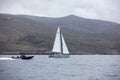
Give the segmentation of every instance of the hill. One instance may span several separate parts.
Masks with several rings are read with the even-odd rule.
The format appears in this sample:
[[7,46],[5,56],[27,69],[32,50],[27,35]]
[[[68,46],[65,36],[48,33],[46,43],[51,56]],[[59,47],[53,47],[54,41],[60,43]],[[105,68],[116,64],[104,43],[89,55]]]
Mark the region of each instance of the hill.
[[54,44],[54,39],[57,28],[57,26],[60,26],[66,42],[71,54],[120,54],[120,24],[112,22],[99,20],[89,19],[87,19],[72,15],[67,16],[58,18],[46,17],[42,17],[23,15],[14,15],[4,14],[0,14],[0,52],[6,54],[8,53],[6,52],[24,52],[38,54],[48,54],[52,50],[53,42]]

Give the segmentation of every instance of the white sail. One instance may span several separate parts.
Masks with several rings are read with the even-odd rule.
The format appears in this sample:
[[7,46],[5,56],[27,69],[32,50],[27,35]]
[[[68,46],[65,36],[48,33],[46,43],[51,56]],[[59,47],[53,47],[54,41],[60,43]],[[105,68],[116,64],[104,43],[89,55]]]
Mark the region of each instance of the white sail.
[[63,54],[69,54],[69,52],[66,44],[64,39],[63,35],[61,35],[62,37],[63,49]]
[[60,31],[59,26],[56,33],[56,35],[55,40],[52,52],[61,52],[61,48],[60,37]]
[[[62,34],[61,33],[59,26],[56,33],[56,35],[55,40],[52,52],[56,52],[65,54],[69,54],[69,52],[66,44]],[[62,42],[62,46],[61,44]],[[62,39],[61,40],[61,38],[62,38]],[[62,48],[62,49],[61,50],[61,48]],[[61,52],[62,51],[64,52]]]

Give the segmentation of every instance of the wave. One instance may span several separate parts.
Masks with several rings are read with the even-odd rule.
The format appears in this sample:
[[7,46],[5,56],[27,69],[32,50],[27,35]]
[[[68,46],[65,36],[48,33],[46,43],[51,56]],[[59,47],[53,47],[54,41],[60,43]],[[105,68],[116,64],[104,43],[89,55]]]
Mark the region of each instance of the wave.
[[15,59],[7,57],[1,57],[0,60],[15,60]]

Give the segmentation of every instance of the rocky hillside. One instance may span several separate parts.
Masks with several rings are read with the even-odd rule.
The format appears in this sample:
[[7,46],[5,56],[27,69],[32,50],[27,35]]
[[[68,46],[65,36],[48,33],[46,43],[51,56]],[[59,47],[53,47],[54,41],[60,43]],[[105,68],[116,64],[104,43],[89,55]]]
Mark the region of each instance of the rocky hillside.
[[96,20],[91,19],[87,19],[72,15],[67,16],[58,18],[44,17],[40,17],[24,15],[14,15],[4,14],[0,14],[0,52],[4,54],[8,54],[6,53],[8,52],[12,54],[12,52],[24,52],[38,54],[44,53],[42,54],[48,53],[52,50],[53,42],[54,44],[54,39],[57,28],[57,26],[60,26],[66,42],[70,52],[72,53],[70,54],[120,54],[120,24],[115,23],[106,21]]

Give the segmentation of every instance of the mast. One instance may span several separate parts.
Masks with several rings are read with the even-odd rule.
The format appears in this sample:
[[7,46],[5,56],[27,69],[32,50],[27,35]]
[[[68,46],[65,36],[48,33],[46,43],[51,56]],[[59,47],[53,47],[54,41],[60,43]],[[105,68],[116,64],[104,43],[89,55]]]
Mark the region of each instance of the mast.
[[[63,54],[63,45],[62,38],[61,29],[60,32],[60,42],[61,54]],[[60,29],[60,28],[59,27],[59,29]]]

